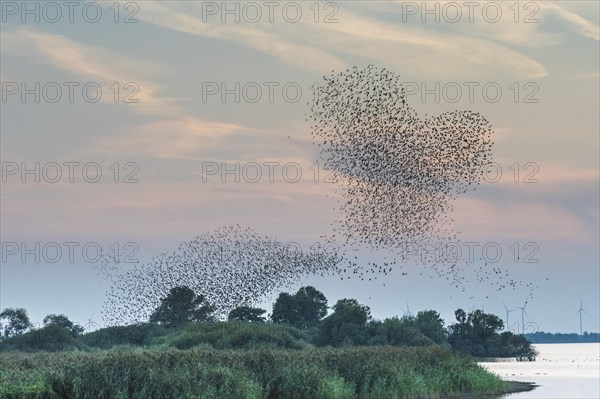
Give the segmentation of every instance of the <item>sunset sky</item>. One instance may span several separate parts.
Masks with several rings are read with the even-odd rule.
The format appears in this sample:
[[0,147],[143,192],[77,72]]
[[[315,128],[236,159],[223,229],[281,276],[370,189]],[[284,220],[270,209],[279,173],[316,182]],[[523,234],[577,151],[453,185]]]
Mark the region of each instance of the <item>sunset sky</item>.
[[[409,103],[423,116],[459,109],[480,112],[494,126],[494,160],[502,176],[457,199],[452,217],[463,241],[498,244],[504,250],[499,265],[510,270],[511,277],[538,286],[526,306],[532,330],[579,332],[579,301],[590,315],[583,318],[585,331],[600,330],[599,177],[599,2],[591,1],[499,3],[482,2],[472,8],[472,22],[465,2],[429,2],[430,10],[439,9],[439,22],[421,9],[421,2],[357,1],[279,3],[271,10],[262,2],[238,4],[241,19],[221,11],[221,2],[175,1],[99,2],[73,10],[73,23],[65,6],[57,23],[50,22],[57,14],[40,2],[40,22],[20,9],[21,2],[2,2],[1,41],[1,241],[0,308],[24,307],[37,324],[49,313],[62,313],[83,324],[94,314],[93,321],[101,325],[100,313],[108,287],[82,255],[81,246],[91,242],[125,249],[129,241],[140,247],[136,257],[142,262],[204,232],[237,223],[286,241],[312,245],[329,233],[335,217],[335,188],[323,170],[315,180],[317,156],[305,117],[315,84],[326,74],[371,64],[390,69],[406,82]],[[473,282],[465,292],[421,270],[422,266],[406,264],[408,275],[392,274],[385,284],[309,276],[302,281],[324,292],[332,305],[339,298],[352,297],[369,306],[377,318],[400,314],[408,301],[411,310],[436,309],[451,323],[455,308],[483,308],[504,318],[504,308],[524,305],[529,289],[496,291],[487,284]],[[14,243],[31,248],[52,243],[79,243],[71,262],[65,254],[57,263],[12,251]],[[272,183],[266,166],[257,182],[222,174],[222,162],[233,168],[235,164],[276,162]],[[103,176],[96,184],[82,179],[82,165],[96,162]],[[81,88],[90,82],[103,88],[98,102],[90,102]],[[45,172],[36,184],[34,174],[22,175],[22,167],[33,169],[37,161]],[[74,182],[69,181],[64,163],[74,162]],[[39,81],[39,102],[21,89],[34,89]],[[292,169],[282,176],[284,164],[303,172],[296,182]],[[522,262],[533,247],[538,264]],[[55,173],[52,162],[61,165],[62,177],[52,184]],[[516,263],[510,246],[516,242],[522,251]],[[274,294],[258,303],[269,310]],[[96,4],[102,12],[96,23],[87,22],[96,16]],[[74,82],[72,103],[66,82]],[[458,3],[463,16],[453,23]],[[235,101],[236,82],[239,86],[239,102]],[[380,255],[362,252],[363,259]],[[222,99],[222,87],[231,90]]]

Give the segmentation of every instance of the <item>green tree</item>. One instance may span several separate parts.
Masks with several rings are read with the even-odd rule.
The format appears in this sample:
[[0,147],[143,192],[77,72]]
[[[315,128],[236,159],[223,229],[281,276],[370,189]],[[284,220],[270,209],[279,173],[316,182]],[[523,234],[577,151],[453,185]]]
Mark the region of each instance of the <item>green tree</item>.
[[294,296],[288,293],[281,292],[273,305],[273,311],[271,316],[271,320],[275,323],[282,324],[288,324],[293,325],[296,319],[296,308],[294,302]]
[[6,322],[3,322],[4,326],[4,337],[10,337],[21,334],[26,331],[33,326],[24,308],[8,308],[0,313],[0,320],[6,320]]
[[316,326],[319,322],[327,313],[327,300],[323,293],[311,286],[308,286],[300,288],[296,294],[281,293],[274,304],[271,318],[274,323],[279,323],[288,324],[300,329],[304,329]]
[[397,317],[387,318],[382,321],[373,321],[369,323],[372,337],[368,344],[379,345],[390,345],[399,346],[403,345],[414,346],[419,346],[431,344],[431,340],[424,336],[415,324],[415,318],[411,316],[407,316],[400,318]]
[[511,339],[510,343],[515,356],[519,359],[523,359],[534,360],[538,353],[531,344],[527,338],[522,335],[516,335],[509,332],[508,334],[511,334]]
[[265,322],[265,317],[262,315],[266,313],[266,310],[263,309],[244,306],[241,306],[231,310],[228,316],[228,320],[235,320],[249,322]]
[[367,306],[359,304],[356,299],[340,299],[333,307],[334,312],[321,321],[318,328],[317,341],[320,345],[325,345],[340,346],[365,344],[370,338],[369,332],[367,328],[368,323],[371,319],[370,308]]
[[438,312],[433,310],[427,310],[425,311],[419,311],[414,320],[415,326],[422,334],[438,344],[443,344],[447,342],[447,332],[444,326],[444,321]]
[[56,326],[62,328],[66,330],[74,337],[81,335],[84,331],[83,327],[70,321],[66,315],[62,314],[57,315],[55,314],[50,314],[43,319],[43,323],[45,327],[50,326]]
[[499,331],[504,328],[503,321],[496,315],[484,313],[482,310],[476,310],[468,314],[468,321],[472,326],[473,339],[478,342],[484,342],[496,336]]
[[448,343],[456,350],[480,357],[508,357],[531,358],[535,357],[535,352],[526,338],[519,335],[515,335],[510,332],[505,332],[499,333],[504,327],[502,320],[496,315],[484,313],[482,310],[476,310],[466,314],[462,309],[458,309],[455,313],[457,322],[449,327]]
[[467,315],[465,311],[459,308],[455,312],[455,316],[457,323],[453,324],[448,327],[448,340],[453,349],[463,352],[471,353],[471,348],[472,328],[471,324],[467,322]]
[[465,311],[464,310],[459,308],[455,312],[455,317],[457,321],[461,324],[467,323],[466,322],[467,316]]
[[166,297],[162,299],[160,304],[150,317],[150,322],[170,327],[177,327],[188,323],[197,321],[201,322],[212,321],[214,320],[213,312],[217,309],[206,301],[203,295],[197,295],[191,288],[184,286],[179,286],[171,289]]

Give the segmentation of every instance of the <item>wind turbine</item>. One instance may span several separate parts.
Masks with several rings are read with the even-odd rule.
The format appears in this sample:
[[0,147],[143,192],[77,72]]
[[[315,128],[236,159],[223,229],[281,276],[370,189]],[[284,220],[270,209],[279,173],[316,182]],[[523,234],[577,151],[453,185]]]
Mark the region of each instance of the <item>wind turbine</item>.
[[509,316],[510,312],[517,310],[517,308],[509,309],[503,302],[504,309],[505,307],[506,315],[506,319],[505,317],[506,322],[506,326],[505,330],[508,330],[509,326]]
[[406,309],[400,308],[404,311],[403,316],[408,317],[412,316],[412,312],[411,311],[407,299],[406,301]]
[[91,320],[93,319],[95,312],[95,307],[92,314],[87,320],[88,322],[84,327],[86,332],[91,332],[93,327],[94,331],[98,329],[99,327],[99,325]]
[[522,333],[524,336],[525,332],[525,324],[524,319],[525,321],[525,316],[527,313],[525,309],[527,304],[527,301],[525,301],[524,305],[521,307],[516,307],[515,310],[518,309],[522,310],[521,311],[522,321]]
[[579,317],[580,331],[580,335],[583,335],[582,320],[582,314],[584,313],[588,316],[590,315],[583,309],[582,305],[582,301],[580,298],[580,308],[578,309]]

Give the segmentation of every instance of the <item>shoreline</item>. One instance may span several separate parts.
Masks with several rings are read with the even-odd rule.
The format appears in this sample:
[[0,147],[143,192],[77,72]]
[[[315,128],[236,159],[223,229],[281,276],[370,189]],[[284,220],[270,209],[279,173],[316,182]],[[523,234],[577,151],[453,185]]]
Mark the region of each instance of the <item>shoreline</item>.
[[503,395],[522,392],[528,392],[533,390],[537,387],[540,386],[533,382],[505,381],[507,382],[509,386],[507,392],[504,392]]
[[504,390],[499,392],[483,393],[467,393],[454,396],[450,396],[445,398],[452,399],[498,399],[506,395],[523,392],[528,392],[533,390],[540,385],[533,382],[505,381],[507,384],[507,388]]

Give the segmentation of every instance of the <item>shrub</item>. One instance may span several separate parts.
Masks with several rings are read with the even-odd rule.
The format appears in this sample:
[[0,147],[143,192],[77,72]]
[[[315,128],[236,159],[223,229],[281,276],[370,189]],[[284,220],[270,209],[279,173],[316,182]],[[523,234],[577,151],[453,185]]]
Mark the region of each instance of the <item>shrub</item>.
[[155,338],[167,334],[167,330],[163,327],[152,324],[139,323],[134,325],[109,327],[88,333],[80,337],[80,342],[89,347],[104,349],[108,349],[114,346],[119,345],[149,346]]
[[66,329],[52,324],[40,329],[33,330],[23,334],[11,337],[0,342],[0,351],[15,350],[26,352],[43,351],[47,351],[51,352],[81,349],[82,345],[74,338],[71,332]]

